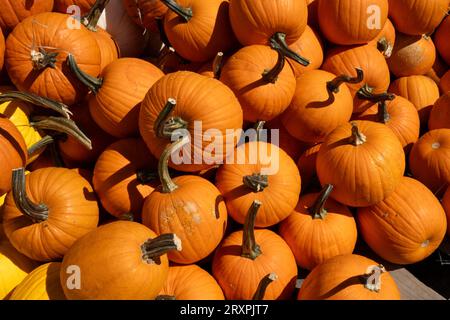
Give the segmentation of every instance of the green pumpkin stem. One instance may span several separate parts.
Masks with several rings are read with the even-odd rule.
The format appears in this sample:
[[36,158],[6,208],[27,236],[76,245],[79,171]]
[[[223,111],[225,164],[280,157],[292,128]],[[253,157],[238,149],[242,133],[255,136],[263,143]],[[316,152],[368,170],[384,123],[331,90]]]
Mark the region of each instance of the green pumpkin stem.
[[390,115],[387,109],[387,102],[385,101],[383,101],[378,103],[378,112],[377,117],[378,115],[378,121],[385,124],[389,122],[390,118]]
[[268,287],[272,282],[278,279],[278,277],[276,273],[271,273],[267,275],[260,281],[260,282],[257,289],[252,298],[252,300],[264,300],[265,295]]
[[30,56],[33,68],[33,70],[38,71],[40,71],[48,67],[55,68],[56,68],[57,56],[60,54],[57,52],[49,52],[44,49],[45,48],[39,47],[39,51],[33,50],[31,50]]
[[60,117],[54,117],[52,116],[48,117],[36,116],[31,119],[30,124],[33,127],[40,130],[50,130],[69,135],[75,138],[84,146],[88,149],[92,151],[92,143],[90,139],[78,128],[76,124],[73,120]]
[[171,295],[160,295],[156,297],[155,300],[170,300],[175,301],[176,299],[176,297]]
[[181,239],[174,234],[163,234],[153,239],[150,239],[141,245],[142,258],[146,263],[150,264],[154,263],[161,264],[160,259],[161,256],[173,250],[182,251],[182,246]]
[[28,156],[29,158],[36,154],[39,151],[49,145],[55,142],[52,136],[47,135],[37,142],[28,148],[27,153],[28,151]]
[[190,142],[190,136],[185,136],[168,146],[163,152],[160,157],[158,165],[158,172],[160,179],[162,187],[162,193],[170,193],[176,190],[179,187],[175,183],[171,178],[168,166],[170,156],[175,152],[183,147]]
[[223,52],[218,52],[216,56],[213,61],[212,68],[215,80],[216,79],[220,79],[223,66],[224,55]]
[[91,91],[95,94],[97,94],[100,89],[101,88],[103,83],[103,79],[101,78],[97,78],[93,77],[81,70],[77,64],[75,59],[73,55],[69,54],[67,59],[67,63],[71,71],[79,81],[83,84]]
[[357,77],[352,77],[348,75],[342,75],[335,78],[334,80],[327,82],[327,89],[332,92],[335,93],[339,93],[339,88],[343,83],[356,84],[362,82],[363,78],[364,78],[364,74],[363,70],[359,68],[355,68],[357,73]]
[[256,216],[258,211],[262,204],[259,200],[254,200],[247,214],[244,225],[243,230],[243,236],[241,256],[249,259],[254,260],[262,253],[260,247],[256,242],[255,237],[255,226]]
[[266,123],[266,121],[260,121],[262,120],[255,122],[254,128],[256,132],[256,137],[258,142],[262,141],[262,136],[264,127]]
[[110,0],[96,0],[96,1],[87,14],[82,18],[82,22],[85,27],[91,31],[97,31],[97,25],[100,18],[105,8],[108,4]]
[[159,138],[171,139],[172,135],[176,130],[187,129],[188,123],[179,117],[169,117],[170,113],[175,109],[177,103],[175,99],[169,98],[166,104],[158,116],[155,122],[154,126],[154,130]]
[[266,188],[269,186],[268,180],[268,176],[267,175],[263,175],[259,173],[254,173],[254,174],[246,176],[244,176],[243,180],[243,184],[254,192],[262,192]]
[[330,184],[328,184],[324,186],[313,205],[313,206],[308,209],[309,213],[312,215],[313,219],[325,219],[326,215],[327,215],[327,211],[325,208],[325,204],[329,197],[334,187]]
[[380,264],[376,266],[370,266],[367,271],[367,273],[361,276],[360,279],[365,288],[370,291],[375,292],[379,292],[381,289],[381,274],[385,273],[387,272],[384,266]]
[[387,37],[383,37],[379,39],[377,43],[377,48],[386,58],[390,58],[392,54],[393,50],[393,44],[389,42],[386,38]]
[[17,100],[24,102],[29,103],[33,105],[54,111],[59,114],[68,119],[69,119],[72,114],[70,111],[68,106],[60,102],[50,99],[46,98],[30,93],[15,91],[10,91],[0,95],[0,104],[5,102]]
[[350,138],[349,137],[349,141],[352,145],[357,146],[364,144],[367,140],[367,138],[359,129],[356,122],[353,122],[351,123],[352,127],[352,134]]
[[290,58],[295,61],[304,66],[308,66],[311,62],[309,60],[301,56],[290,49],[286,42],[286,35],[285,33],[277,32],[270,39],[270,44],[273,49],[276,49],[282,52],[284,56]]
[[357,95],[359,99],[366,100],[374,103],[378,103],[384,101],[391,101],[395,99],[395,95],[390,93],[386,92],[379,94],[372,93],[374,89],[366,84],[363,87],[358,90]]
[[285,57],[281,50],[277,49],[278,58],[276,63],[274,67],[270,70],[265,70],[262,74],[262,78],[265,82],[275,84],[278,79],[279,74],[281,73],[284,68],[285,64]]
[[30,218],[35,223],[43,222],[47,220],[49,215],[49,211],[48,207],[44,204],[36,204],[31,201],[28,197],[26,193],[26,187],[25,168],[20,168],[12,170],[12,193],[15,204],[22,214]]
[[158,179],[159,177],[159,173],[154,170],[146,168],[142,169],[137,170],[136,174],[137,178],[137,181],[142,184],[147,184],[152,182]]
[[177,14],[180,18],[184,19],[185,22],[189,22],[192,18],[193,16],[193,12],[191,8],[185,8],[180,5],[174,0],[159,0],[163,3],[171,10]]

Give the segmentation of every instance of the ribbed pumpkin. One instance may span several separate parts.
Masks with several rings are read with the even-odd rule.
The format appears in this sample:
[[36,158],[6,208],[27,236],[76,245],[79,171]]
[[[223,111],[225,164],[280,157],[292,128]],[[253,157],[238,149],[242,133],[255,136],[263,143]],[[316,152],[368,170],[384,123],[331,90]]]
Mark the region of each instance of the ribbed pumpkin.
[[389,0],[389,14],[395,25],[397,30],[403,33],[414,35],[430,34],[438,27],[448,10],[448,0],[437,0],[433,1],[425,0],[417,0],[413,1],[409,0]]
[[97,0],[54,0],[54,11],[62,13],[67,13],[67,10],[70,6],[75,5],[79,7],[80,8],[80,12],[82,15],[87,14],[96,1]]
[[[179,165],[171,163],[170,166],[183,171],[193,172],[202,170],[211,167],[211,161],[215,164],[219,161],[223,161],[233,149],[240,137],[235,134],[242,128],[243,120],[242,109],[236,97],[228,87],[218,80],[186,71],[181,71],[167,75],[155,83],[150,90],[142,103],[139,120],[139,127],[141,135],[154,156],[159,158],[166,146],[171,140],[172,133],[178,129],[187,129],[193,139],[198,139],[196,143],[192,143],[190,158],[190,163],[185,162]],[[206,150],[215,136],[211,137],[211,130],[221,134],[222,143],[215,140],[216,150]],[[196,163],[195,159],[203,159]],[[209,139],[206,133],[209,129]],[[198,127],[201,121],[202,127]]]
[[361,113],[373,105],[370,101],[359,99],[361,93],[374,94],[380,94],[386,92],[390,83],[390,75],[388,66],[385,57],[372,45],[361,45],[363,46],[346,47],[348,46],[338,47],[330,50],[327,55],[324,63],[322,69],[337,75],[345,74],[355,78],[357,74],[356,69],[362,69],[364,77],[363,81],[355,84],[347,84],[354,98],[354,113]]
[[432,69],[436,59],[436,49],[432,40],[429,36],[414,36],[397,33],[395,45],[391,56],[387,61],[391,72],[397,77],[403,77],[415,75],[423,75]]
[[400,292],[394,279],[385,269],[382,265],[372,260],[362,256],[354,254],[336,256],[326,261],[314,269],[305,279],[300,289],[298,296],[298,300],[400,300]]
[[296,86],[295,79],[292,69],[286,64],[284,55],[279,51],[272,50],[270,47],[261,45],[253,45],[242,48],[228,59],[221,72],[220,80],[230,88],[234,92],[242,107],[243,111],[244,120],[254,122],[261,120],[271,120],[283,113],[289,105],[294,95]]
[[224,300],[224,295],[221,288],[213,277],[208,272],[196,265],[189,265],[185,266],[172,266],[169,268],[168,277],[162,289],[157,298],[157,300],[169,300],[167,299],[176,300]]
[[291,215],[280,223],[279,233],[287,243],[293,252],[298,265],[304,269],[313,270],[314,267],[335,256],[346,254],[351,254],[354,250],[357,238],[357,229],[355,220],[347,207],[329,198],[333,189],[333,185],[326,185],[320,193],[315,193],[303,195],[300,199],[295,209]]
[[408,152],[414,143],[418,140],[420,132],[420,119],[417,110],[411,102],[400,96],[396,96],[392,101],[383,101],[355,117],[356,120],[363,120],[383,123],[391,129],[400,141],[405,151]]
[[448,188],[442,200],[442,204],[444,209],[446,213],[447,219],[447,236],[450,236],[450,188]]
[[317,176],[316,167],[317,156],[321,146],[321,144],[317,144],[307,149],[306,149],[298,159],[297,166],[298,166],[302,182],[302,190],[307,190],[309,186]]
[[[152,300],[159,294],[167,278],[169,265],[166,253],[171,250],[182,250],[182,245],[176,235],[170,234],[158,236],[151,230],[139,223],[126,221],[116,221],[101,226],[76,242],[70,249],[64,257],[61,268],[60,280],[66,297],[70,300]],[[81,277],[80,286],[70,290],[66,284],[71,281],[71,274],[67,272],[69,266],[78,266]]]
[[428,125],[429,130],[432,130],[444,128],[450,129],[450,90],[444,94],[437,100],[432,109],[430,115]]
[[36,170],[25,177],[23,168],[13,170],[13,190],[7,195],[3,209],[3,222],[6,235],[16,249],[25,255],[36,261],[49,261],[61,258],[76,240],[97,227],[99,216],[99,210],[93,190],[89,183],[75,171],[62,168],[48,168]]
[[259,208],[265,205],[255,200],[248,211],[243,230],[232,232],[221,244],[215,253],[212,265],[212,273],[222,289],[227,300],[251,300],[259,288],[260,283],[268,274],[275,273],[279,277],[266,290],[264,300],[289,299],[294,289],[297,273],[297,267],[294,255],[284,240],[274,232],[267,229],[261,229],[255,230],[255,223]]
[[389,92],[396,94],[405,98],[414,104],[419,113],[421,126],[425,126],[428,122],[429,117],[432,107],[440,96],[438,87],[434,81],[428,77],[419,75],[417,76],[402,77],[394,81],[389,88]]
[[441,88],[442,92],[446,93],[446,92],[450,91],[450,70],[443,75],[440,81],[439,86]]
[[318,14],[320,27],[326,38],[335,44],[346,45],[364,44],[371,41],[380,33],[388,18],[388,0],[318,0]]
[[214,57],[218,51],[226,52],[235,48],[237,43],[230,24],[229,15],[229,2],[226,0],[210,0],[206,1],[202,0],[159,0],[169,7],[169,11],[165,14],[164,23],[164,30],[171,45],[180,56],[190,61],[199,62],[205,62]]
[[367,244],[382,258],[392,263],[401,264],[412,264],[423,260],[432,254],[442,242],[446,232],[447,225],[445,213],[438,199],[421,182],[405,176],[394,192],[382,202],[370,207],[358,209],[357,219],[361,234]]
[[83,83],[93,92],[89,99],[89,109],[92,117],[99,127],[111,135],[118,138],[122,138],[134,136],[138,135],[138,121],[140,108],[140,104],[144,98],[148,91],[157,80],[164,76],[161,70],[152,64],[143,60],[135,58],[122,58],[113,62],[106,67],[101,74],[100,78],[96,79],[88,76],[78,69],[77,63],[72,56],[68,58],[72,69]]
[[69,53],[74,56],[80,68],[91,76],[98,76],[101,65],[101,52],[93,35],[82,24],[79,29],[71,26],[77,23],[72,17],[58,13],[42,13],[26,19],[17,25],[8,38],[6,44],[6,50],[5,65],[11,80],[19,90],[26,91],[62,102],[70,106],[82,100],[87,92],[66,66],[66,60]]
[[[289,106],[280,119],[290,134],[297,139],[303,141],[310,143],[315,143],[322,142],[330,132],[340,125],[346,123],[350,120],[353,110],[353,99],[349,89],[343,82],[351,82],[355,80],[348,76],[344,75],[337,77],[333,74],[322,70],[312,70],[300,75],[297,79],[297,84],[294,96]],[[361,73],[359,77],[356,81],[360,81],[362,78]]]
[[66,300],[60,281],[61,262],[52,262],[40,266],[27,275],[23,281],[15,288],[10,297],[9,300]]
[[11,173],[13,169],[23,166],[27,163],[28,156],[26,144],[23,137],[14,124],[7,118],[0,114],[0,162],[2,163],[0,173],[0,196],[11,190]]
[[0,222],[0,296],[0,300],[7,298],[13,290],[38,264],[20,253],[13,247],[6,237],[3,230],[3,226]]
[[409,159],[410,168],[415,178],[424,184],[435,194],[443,194],[447,188],[450,182],[450,163],[448,160],[450,156],[450,129],[437,129],[428,132],[422,136],[412,148]]
[[450,65],[450,44],[448,40],[450,37],[450,16],[447,16],[436,31],[434,35],[434,40],[438,51],[447,64],[448,65]]
[[385,57],[388,58],[390,57],[394,48],[395,43],[396,39],[396,32],[395,28],[390,19],[387,20],[383,28],[376,38],[369,42],[370,45],[376,46],[379,51],[382,52]]
[[53,0],[39,0],[30,2],[25,0],[0,0],[0,6],[2,9],[0,13],[0,28],[6,35],[13,30],[15,26],[25,19],[29,17],[40,13],[52,11],[54,2]]
[[316,167],[318,176],[322,185],[331,184],[335,187],[331,197],[343,204],[354,207],[363,207],[372,205],[381,201],[391,194],[400,182],[405,170],[405,156],[400,142],[391,129],[383,124],[367,121],[354,121],[354,122],[339,126],[330,134],[322,145],[318,154]]
[[118,218],[130,217],[139,220],[144,202],[145,198],[153,192],[159,183],[157,176],[157,162],[148,150],[145,144],[141,139],[135,138],[129,138],[120,140],[112,144],[101,154],[96,163],[94,171],[93,184],[95,190],[104,208],[112,215]]
[[168,11],[168,7],[160,0],[122,0],[128,15],[131,17],[133,21],[144,28],[156,31],[157,30],[156,19],[160,19],[164,17],[165,13]]
[[188,175],[171,178],[168,168],[169,157],[189,142],[189,138],[185,137],[169,146],[166,149],[160,157],[158,169],[161,185],[146,198],[142,212],[142,223],[159,234],[176,233],[183,243],[183,250],[179,252],[172,252],[168,253],[169,260],[181,264],[189,264],[196,263],[208,257],[218,246],[224,235],[228,219],[226,206],[218,189],[209,181],[198,176]]
[[255,200],[265,203],[258,214],[255,224],[258,227],[267,227],[277,224],[288,216],[296,206],[301,189],[301,180],[298,169],[294,161],[282,150],[275,145],[261,141],[251,141],[237,147],[234,153],[234,161],[226,163],[219,168],[216,178],[216,185],[224,197],[230,216],[239,223],[243,224],[246,218],[248,209]]
[[4,63],[5,47],[5,39],[3,35],[3,33],[0,29],[0,72],[3,68]]

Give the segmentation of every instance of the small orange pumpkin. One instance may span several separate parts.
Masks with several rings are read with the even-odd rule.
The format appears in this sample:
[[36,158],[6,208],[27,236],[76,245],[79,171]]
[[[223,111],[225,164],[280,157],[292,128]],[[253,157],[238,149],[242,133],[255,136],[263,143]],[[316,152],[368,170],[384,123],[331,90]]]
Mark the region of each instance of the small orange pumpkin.
[[379,51],[382,52],[385,57],[388,58],[390,57],[394,48],[395,43],[396,39],[396,32],[395,28],[390,19],[387,20],[382,30],[377,37],[368,44],[376,46]]
[[435,42],[437,49],[441,56],[447,64],[448,65],[450,65],[450,44],[448,40],[450,37],[450,16],[447,16],[436,31],[434,37]]
[[36,1],[12,0],[0,0],[0,6],[2,9],[0,13],[0,29],[6,34],[10,33],[14,28],[18,24],[23,20],[29,17],[40,13],[47,12],[51,12],[53,8],[53,0],[40,0]]

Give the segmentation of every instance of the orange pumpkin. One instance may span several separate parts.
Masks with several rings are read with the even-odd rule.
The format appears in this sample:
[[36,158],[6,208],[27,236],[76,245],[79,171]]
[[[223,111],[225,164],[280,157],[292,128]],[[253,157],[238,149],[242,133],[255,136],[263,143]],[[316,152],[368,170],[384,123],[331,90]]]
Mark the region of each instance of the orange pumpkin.
[[367,121],[354,121],[354,122],[342,125],[337,128],[330,134],[322,145],[318,154],[316,167],[318,176],[322,185],[331,184],[335,187],[331,197],[343,204],[354,207],[363,207],[372,205],[381,201],[391,194],[400,182],[405,170],[405,156],[400,142],[391,129],[383,124]]
[[0,0],[0,6],[2,9],[0,12],[0,28],[6,35],[13,30],[15,26],[25,19],[29,17],[40,13],[52,11],[53,7],[53,0],[44,0],[32,1],[32,2],[24,0]]
[[450,236],[450,188],[448,188],[447,191],[444,196],[442,202],[443,207],[446,213],[447,219],[447,236]]
[[156,19],[162,19],[168,10],[168,8],[162,1],[158,0],[122,0],[128,15],[130,16],[135,23],[145,28],[153,31],[157,31]]
[[440,81],[439,85],[442,91],[442,92],[446,93],[446,92],[450,91],[450,70],[443,75]]
[[5,39],[1,30],[0,31],[0,72],[2,71],[4,63],[5,47]]
[[354,250],[357,238],[357,229],[355,220],[347,207],[329,198],[333,189],[333,185],[326,185],[320,194],[318,193],[308,194],[301,197],[295,209],[291,215],[280,223],[279,233],[287,243],[293,252],[298,265],[304,269],[313,270],[314,267],[335,256],[346,254],[351,254]]
[[396,42],[391,56],[387,61],[391,72],[397,77],[403,77],[415,75],[424,75],[432,69],[436,59],[436,49],[431,38],[427,36],[414,36],[397,33]]
[[141,139],[133,138],[128,138],[117,141],[108,147],[99,157],[95,165],[93,180],[93,186],[104,208],[112,215],[118,218],[130,217],[139,222],[145,198],[153,192],[157,186],[157,162],[148,150],[145,144]]
[[394,48],[395,43],[396,39],[396,32],[395,28],[390,19],[387,19],[385,24],[383,28],[376,38],[369,42],[370,45],[376,46],[379,51],[382,52],[385,57],[388,58],[390,57]]
[[67,13],[68,8],[73,5],[75,5],[79,7],[80,8],[80,12],[82,15],[87,14],[93,5],[95,4],[96,0],[54,0],[54,11],[57,12],[63,13]]
[[334,257],[317,266],[304,280],[298,294],[298,300],[400,300],[400,292],[394,279],[386,270],[383,266],[372,260],[362,256],[354,254],[347,254]]
[[188,265],[186,266],[171,266],[169,269],[168,276],[163,288],[156,299],[161,300],[224,300],[224,295],[221,288],[213,277],[208,272],[196,265]]
[[271,120],[283,113],[289,105],[294,95],[296,86],[294,74],[288,64],[285,64],[285,58],[282,52],[273,50],[267,46],[259,45],[252,45],[241,49],[229,58],[222,70],[220,80],[230,88],[234,92],[242,107],[243,111],[244,120],[254,122],[261,120]]
[[448,40],[450,37],[450,17],[448,16],[447,16],[436,31],[434,36],[434,40],[438,51],[447,64],[450,65],[450,44]]
[[75,171],[63,168],[48,168],[36,170],[25,177],[23,168],[13,170],[12,191],[7,195],[3,209],[3,221],[5,233],[12,244],[18,251],[36,261],[49,261],[62,258],[67,251],[76,240],[97,227],[99,219],[99,209],[91,185]]
[[212,271],[213,275],[221,287],[227,300],[249,300],[253,298],[260,288],[260,283],[268,274],[275,273],[278,277],[265,291],[264,300],[289,299],[293,291],[297,275],[297,267],[294,255],[284,240],[274,232],[266,229],[255,230],[255,222],[259,208],[265,205],[255,200],[248,211],[243,230],[232,232],[222,243],[215,253],[212,265]]
[[198,262],[208,257],[218,246],[224,235],[227,223],[227,210],[222,196],[217,188],[209,181],[198,176],[190,175],[181,176],[171,179],[168,169],[169,157],[189,142],[189,137],[184,137],[167,148],[160,157],[158,169],[161,185],[146,198],[142,212],[142,219],[143,223],[158,234],[175,233],[181,240],[183,244],[183,250],[179,252],[172,252],[168,253],[169,260],[181,264],[190,264]]
[[258,227],[266,227],[274,225],[286,218],[296,206],[301,189],[301,180],[298,169],[294,161],[282,150],[275,145],[261,141],[251,141],[237,147],[234,153],[234,161],[226,163],[219,168],[216,178],[216,185],[224,197],[230,216],[239,223],[243,224],[246,218],[248,209],[254,201],[258,200],[266,204],[260,211],[254,224]]
[[427,186],[433,193],[438,194],[444,193],[450,182],[450,163],[448,160],[450,156],[450,129],[437,129],[428,132],[420,138],[412,148],[409,159],[410,168],[415,178]]
[[335,44],[346,45],[364,44],[371,41],[380,33],[388,18],[388,0],[374,0],[370,1],[364,0],[318,0],[318,14],[320,27],[326,38]]
[[[162,235],[158,237],[153,231],[138,223],[127,221],[116,221],[101,226],[75,242],[65,256],[62,262],[60,278],[64,293],[69,300],[150,300],[155,299],[167,279],[169,266],[166,253],[172,250],[182,250],[181,241],[173,234]],[[81,275],[79,283],[73,280],[73,275],[77,270]],[[73,284],[73,288],[68,288],[67,283]],[[77,265],[77,269],[72,268]]]
[[450,129],[450,91],[441,96],[436,102],[431,110],[428,125],[429,130],[432,130],[444,128]]
[[316,167],[317,156],[321,146],[321,144],[317,144],[305,150],[302,155],[298,159],[297,166],[298,166],[302,182],[302,190],[307,190],[309,186],[317,176]]

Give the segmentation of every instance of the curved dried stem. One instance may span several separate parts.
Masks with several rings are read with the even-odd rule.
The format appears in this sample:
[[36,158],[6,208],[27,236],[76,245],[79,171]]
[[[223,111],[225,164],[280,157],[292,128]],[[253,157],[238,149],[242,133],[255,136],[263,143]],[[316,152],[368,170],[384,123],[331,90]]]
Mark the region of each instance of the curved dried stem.
[[363,70],[359,68],[355,68],[357,75],[356,77],[352,77],[348,75],[342,75],[337,77],[333,80],[328,82],[327,85],[327,89],[332,92],[335,93],[339,93],[339,88],[343,83],[356,84],[362,82],[364,78],[364,74]]
[[293,60],[304,66],[308,66],[311,62],[309,60],[301,56],[290,49],[286,42],[286,35],[285,33],[277,32],[269,39],[270,45],[273,49],[277,49],[281,51],[285,57],[291,58]]
[[170,193],[176,190],[179,187],[175,183],[171,178],[168,165],[170,156],[190,142],[190,136],[185,136],[168,146],[163,152],[160,158],[158,166],[158,172],[159,176],[162,186],[162,193]]
[[330,184],[326,184],[323,188],[321,192],[318,197],[314,203],[314,205],[308,209],[308,210],[315,220],[316,219],[325,219],[326,215],[327,215],[327,211],[324,206],[330,195],[334,187]]
[[256,218],[258,211],[262,204],[259,200],[254,200],[247,214],[243,229],[243,235],[241,256],[249,259],[254,260],[262,253],[260,246],[256,243],[255,236],[255,226]]
[[253,296],[252,300],[263,300],[265,296],[268,286],[274,281],[278,279],[278,277],[276,273],[271,273],[267,275],[261,280],[255,293]]
[[144,244],[141,245],[142,258],[146,263],[151,264],[161,264],[160,259],[161,256],[173,250],[182,251],[182,246],[181,239],[174,234],[162,234],[156,238],[147,240]]
[[69,54],[67,58],[67,63],[71,71],[79,81],[85,85],[91,91],[95,94],[97,94],[100,89],[101,88],[103,83],[103,79],[101,78],[97,78],[93,77],[81,70],[77,64],[73,55]]
[[171,139],[174,132],[183,129],[187,129],[188,123],[179,117],[169,117],[170,113],[175,109],[177,103],[175,99],[169,98],[166,104],[158,116],[154,124],[154,130],[156,134],[159,138],[164,138]]
[[110,0],[96,0],[96,1],[87,14],[82,18],[82,22],[85,27],[91,31],[97,31],[97,25],[100,18],[103,12],[108,4]]
[[191,8],[187,8],[183,7],[180,5],[174,0],[159,0],[163,3],[171,10],[177,14],[180,18],[184,19],[185,22],[189,22],[192,18],[193,16],[193,12]]

